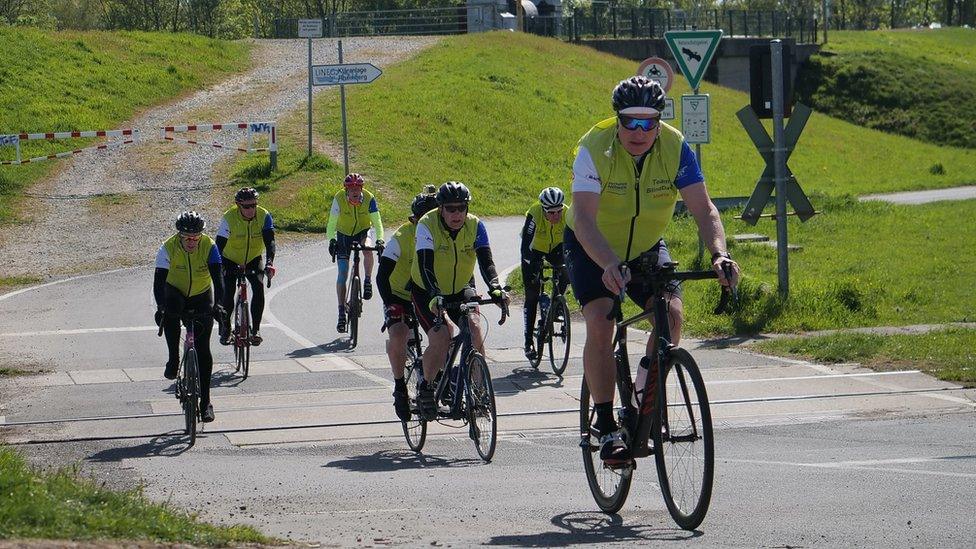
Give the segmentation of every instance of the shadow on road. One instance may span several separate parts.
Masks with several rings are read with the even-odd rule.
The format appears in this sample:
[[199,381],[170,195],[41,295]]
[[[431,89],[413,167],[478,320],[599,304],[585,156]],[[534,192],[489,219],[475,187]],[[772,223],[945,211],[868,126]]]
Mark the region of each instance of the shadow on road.
[[235,387],[241,384],[244,379],[242,374],[231,370],[222,370],[220,371],[215,371],[211,378],[211,387]]
[[493,383],[497,392],[502,392],[510,387],[517,391],[525,391],[539,387],[549,387],[558,388],[564,386],[564,380],[552,374],[525,365],[516,367],[509,373],[503,377],[493,377]]
[[483,461],[479,459],[449,459],[417,453],[406,450],[386,450],[367,455],[355,456],[330,462],[321,467],[338,468],[353,472],[386,472],[413,469],[466,467],[482,465]]
[[625,525],[619,514],[609,515],[598,512],[571,512],[554,516],[550,522],[560,530],[527,535],[512,535],[496,536],[490,539],[486,544],[495,545],[526,547],[543,547],[624,542],[672,541],[684,541],[704,535],[699,531],[690,532],[678,529],[664,528],[656,528],[641,524]]
[[326,354],[352,350],[349,339],[344,337],[335,339],[331,342],[311,347],[293,350],[287,354],[288,358],[306,358]]
[[133,458],[142,458],[160,456],[177,456],[189,449],[188,440],[181,431],[174,431],[172,435],[154,437],[145,443],[133,446],[107,449],[93,454],[86,459],[90,462],[101,463],[119,462],[124,459]]

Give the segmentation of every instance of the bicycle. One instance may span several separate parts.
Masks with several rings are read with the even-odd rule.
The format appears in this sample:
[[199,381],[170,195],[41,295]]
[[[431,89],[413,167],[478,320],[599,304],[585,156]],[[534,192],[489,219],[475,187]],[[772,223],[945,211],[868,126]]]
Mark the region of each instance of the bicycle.
[[[534,330],[536,341],[536,352],[534,358],[530,360],[530,365],[537,370],[541,363],[543,355],[543,346],[548,347],[549,360],[554,373],[561,378],[567,366],[569,356],[571,337],[571,323],[569,309],[564,293],[560,293],[559,289],[562,282],[563,269],[555,269],[546,261],[543,265],[541,276],[541,291],[538,302],[538,322]],[[551,294],[546,292],[545,284],[548,280],[552,282]],[[547,271],[551,272],[551,276],[546,276]]]
[[[183,356],[181,360],[175,386],[175,397],[180,401],[185,421],[185,433],[189,438],[189,446],[193,446],[196,440],[197,430],[197,423],[200,417],[199,400],[201,390],[200,385],[199,366],[195,346],[195,336],[194,325],[195,321],[211,321],[212,313],[208,310],[204,312],[190,309],[183,312],[180,316],[181,323],[186,328],[183,349]],[[164,329],[162,322],[160,324],[157,336],[162,337]]]
[[400,422],[409,448],[416,452],[420,452],[425,444],[427,429],[426,422],[421,419],[420,413],[415,409],[418,397],[416,384],[416,380],[423,376],[422,361],[422,334],[419,329],[416,319],[411,316],[407,322],[413,332],[407,342],[407,360],[404,372],[404,380],[407,388],[408,400],[411,404],[411,420]]
[[355,348],[358,343],[358,324],[359,318],[362,314],[363,301],[361,289],[362,287],[359,275],[360,251],[380,251],[381,248],[365,246],[354,240],[350,245],[350,251],[353,257],[352,274],[352,278],[347,289],[347,295],[346,312],[349,325],[348,328],[350,336],[350,348]]
[[[509,314],[508,306],[503,300],[494,298],[479,298],[472,288],[461,300],[444,302],[445,310],[458,310],[461,314],[458,336],[454,336],[449,347],[444,369],[439,375],[433,399],[438,404],[435,416],[429,419],[424,416],[415,395],[411,399],[411,412],[417,414],[423,424],[422,429],[426,434],[426,422],[443,419],[466,422],[469,428],[469,436],[474,442],[477,452],[484,462],[491,462],[497,442],[497,412],[490,372],[484,356],[473,347],[469,321],[469,317],[479,305],[498,304],[503,306],[499,326],[505,322]],[[443,314],[435,320],[434,327],[443,325]],[[422,449],[422,442],[415,451]],[[442,401],[448,404],[442,408]]]
[[[250,309],[248,299],[248,283],[246,277],[245,266],[238,264],[236,278],[236,298],[234,308],[234,326],[232,332],[232,343],[234,350],[236,367],[235,372],[242,372],[242,379],[248,379],[251,342],[250,335],[251,324]],[[271,277],[267,277],[267,288],[271,287]]]
[[[697,364],[689,352],[672,344],[664,292],[669,281],[701,280],[719,277],[715,271],[696,271],[676,272],[677,263],[668,263],[662,266],[642,265],[643,275],[633,277],[637,282],[652,290],[653,309],[623,320],[620,295],[616,300],[610,318],[617,320],[614,341],[618,400],[615,404],[621,424],[628,434],[627,441],[634,459],[620,467],[605,466],[600,458],[599,434],[594,425],[595,417],[585,376],[582,382],[580,402],[581,447],[588,484],[598,506],[606,513],[616,513],[623,505],[629,493],[637,458],[654,456],[661,491],[670,515],[681,528],[691,530],[701,524],[709,507],[714,471],[714,448],[710,410],[704,383]],[[655,359],[658,366],[656,380],[640,365],[636,383],[631,376],[626,331],[628,326],[652,316],[655,320],[652,335],[656,342]],[[727,307],[731,292],[723,288],[722,298],[714,313],[721,314]]]

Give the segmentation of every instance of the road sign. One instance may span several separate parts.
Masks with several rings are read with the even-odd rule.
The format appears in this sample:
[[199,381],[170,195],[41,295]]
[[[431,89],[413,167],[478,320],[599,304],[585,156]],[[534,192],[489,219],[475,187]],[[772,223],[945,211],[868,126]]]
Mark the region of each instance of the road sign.
[[676,61],[679,68],[688,81],[691,89],[697,89],[702,78],[713,56],[722,37],[723,30],[704,30],[702,31],[670,31],[665,33],[665,39]]
[[638,69],[637,74],[658,81],[666,93],[670,91],[674,78],[673,70],[667,61],[658,57],[650,57],[642,62]]
[[673,120],[676,118],[675,113],[675,106],[673,98],[665,98],[666,105],[664,110],[661,115],[661,120]]
[[710,143],[710,103],[708,94],[703,94],[699,95],[682,95],[682,129],[687,143],[692,144]]
[[362,84],[371,82],[377,79],[383,73],[380,69],[370,63],[360,63],[356,64],[320,65],[312,65],[312,84],[318,86],[356,84]]
[[323,21],[320,19],[300,19],[298,22],[298,34],[299,38],[321,38],[323,35]]
[[[737,112],[737,116],[766,163],[764,170],[741,216],[742,220],[750,224],[755,225],[767,204],[775,188],[773,141],[755,112],[749,105]],[[793,173],[787,165],[785,174],[787,179],[785,190],[786,198],[792,205],[797,216],[801,221],[806,221],[816,213],[808,198],[800,187]],[[805,105],[797,103],[784,132],[787,159],[793,151],[801,133],[812,111]]]

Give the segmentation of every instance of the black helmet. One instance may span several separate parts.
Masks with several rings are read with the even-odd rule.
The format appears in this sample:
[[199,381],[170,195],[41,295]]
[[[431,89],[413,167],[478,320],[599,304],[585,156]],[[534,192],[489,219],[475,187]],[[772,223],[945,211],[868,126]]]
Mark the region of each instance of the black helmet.
[[236,192],[235,199],[236,202],[242,202],[248,200],[256,200],[259,196],[259,192],[255,188],[251,187],[245,187]]
[[416,195],[411,205],[412,214],[415,218],[419,218],[431,210],[438,206],[437,197],[435,194],[428,194],[423,193]]
[[203,218],[196,211],[183,211],[178,217],[175,223],[175,229],[181,233],[194,234],[203,232],[206,224]]
[[464,184],[456,181],[450,181],[441,185],[437,192],[436,197],[437,204],[441,205],[449,203],[457,203],[461,202],[466,203],[470,202],[471,198],[470,192]]
[[638,107],[651,108],[662,112],[666,107],[665,92],[658,82],[643,76],[634,76],[627,79],[620,81],[613,91],[612,98],[612,104],[614,111],[619,112],[627,108]]

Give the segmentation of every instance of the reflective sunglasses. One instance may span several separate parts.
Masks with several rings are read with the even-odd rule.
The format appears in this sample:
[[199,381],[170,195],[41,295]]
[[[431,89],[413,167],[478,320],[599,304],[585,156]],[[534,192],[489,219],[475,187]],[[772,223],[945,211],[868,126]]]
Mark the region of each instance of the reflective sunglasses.
[[634,131],[639,128],[645,131],[650,131],[656,128],[660,122],[660,118],[657,117],[653,118],[634,118],[624,115],[618,115],[618,118],[622,126],[628,130]]
[[238,204],[239,208],[247,210],[248,209],[252,209],[256,207],[257,203],[244,204],[240,203]]
[[467,211],[469,205],[465,204],[461,204],[459,205],[444,205],[443,207],[446,212],[451,213],[461,213]]

